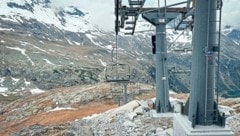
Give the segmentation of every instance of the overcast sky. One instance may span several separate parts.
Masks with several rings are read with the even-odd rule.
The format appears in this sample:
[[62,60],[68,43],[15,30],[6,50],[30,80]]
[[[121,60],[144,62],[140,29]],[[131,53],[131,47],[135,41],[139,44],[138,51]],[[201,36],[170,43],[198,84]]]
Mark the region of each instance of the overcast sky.
[[[58,7],[67,6],[72,6],[72,5],[80,7],[83,11],[87,11],[90,12],[92,21],[101,27],[106,30],[113,30],[114,26],[114,18],[115,20],[114,13],[114,0],[51,0],[53,4],[54,5]],[[240,9],[239,4],[240,6],[240,0],[223,0],[223,4],[222,21],[222,26],[229,25],[231,25],[240,29]],[[157,6],[158,0],[146,0],[146,4],[144,5],[152,5]],[[167,4],[178,2],[185,1],[183,0],[167,0]],[[160,5],[163,1],[165,0],[160,0]],[[121,0],[126,2],[129,0]]]

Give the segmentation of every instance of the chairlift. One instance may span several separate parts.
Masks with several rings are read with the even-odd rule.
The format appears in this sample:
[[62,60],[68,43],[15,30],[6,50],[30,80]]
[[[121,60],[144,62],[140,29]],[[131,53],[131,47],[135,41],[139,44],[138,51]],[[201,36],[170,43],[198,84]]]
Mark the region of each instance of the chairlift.
[[130,80],[130,66],[126,64],[114,63],[115,64],[108,65],[106,66],[106,70],[105,74],[106,82],[126,82]]

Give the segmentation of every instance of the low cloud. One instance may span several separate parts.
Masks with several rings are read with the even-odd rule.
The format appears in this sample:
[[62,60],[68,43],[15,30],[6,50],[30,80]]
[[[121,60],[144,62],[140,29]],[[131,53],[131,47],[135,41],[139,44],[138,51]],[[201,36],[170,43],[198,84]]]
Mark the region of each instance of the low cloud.
[[112,0],[51,0],[52,2],[52,6],[60,7],[69,6],[76,6],[82,8],[80,9],[86,12],[89,12],[91,16],[90,21],[97,25],[105,30],[114,30],[114,22],[115,18],[114,13],[114,1]]
[[223,4],[222,17],[222,26],[229,25],[230,25],[236,28],[240,29],[240,7],[239,9],[240,1],[238,0],[223,0]]

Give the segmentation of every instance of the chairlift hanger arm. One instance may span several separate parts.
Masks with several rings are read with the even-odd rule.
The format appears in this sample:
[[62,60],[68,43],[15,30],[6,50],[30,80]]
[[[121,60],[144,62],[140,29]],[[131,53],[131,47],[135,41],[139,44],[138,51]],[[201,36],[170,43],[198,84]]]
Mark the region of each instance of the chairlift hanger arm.
[[118,35],[119,29],[119,14],[120,8],[122,4],[122,0],[115,0],[115,18],[116,16],[115,23],[115,31],[116,35]]

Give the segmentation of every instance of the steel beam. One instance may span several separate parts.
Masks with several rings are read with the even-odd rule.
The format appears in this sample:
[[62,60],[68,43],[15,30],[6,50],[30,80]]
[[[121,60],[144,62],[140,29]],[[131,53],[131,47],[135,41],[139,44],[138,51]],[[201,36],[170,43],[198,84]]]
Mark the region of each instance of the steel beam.
[[209,125],[213,124],[214,112],[214,90],[215,86],[214,81],[215,72],[214,68],[215,62],[214,56],[208,56],[210,51],[211,51],[212,47],[211,43],[213,43],[216,41],[216,37],[211,36],[211,31],[216,31],[216,23],[210,23],[211,21],[216,19],[216,13],[214,12],[214,8],[216,0],[196,0],[195,16],[194,20],[195,24],[194,23],[193,39],[192,43],[193,47],[192,55],[191,76],[190,92],[189,111],[188,117],[191,122],[201,125]]

